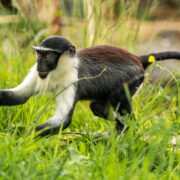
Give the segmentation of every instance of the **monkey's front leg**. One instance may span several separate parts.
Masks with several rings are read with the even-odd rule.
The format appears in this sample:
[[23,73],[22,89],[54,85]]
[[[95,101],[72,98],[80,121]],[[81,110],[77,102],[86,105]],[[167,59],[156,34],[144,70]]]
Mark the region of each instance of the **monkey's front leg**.
[[61,128],[63,129],[67,128],[70,124],[72,119],[72,116],[75,105],[76,100],[75,99],[75,87],[74,86],[70,87],[65,91],[59,95],[56,99],[56,106],[55,115],[46,122],[40,125],[35,128],[35,131],[38,131],[47,127],[52,127],[42,132],[34,138],[46,136],[51,133],[52,134],[57,134]]
[[28,99],[28,97],[23,96],[19,96],[11,90],[0,90],[0,105],[5,106],[11,106],[25,103]]
[[38,76],[37,69],[36,71],[36,66],[37,65],[33,66],[30,72],[25,79],[20,85],[15,88],[11,89],[6,89],[0,90],[0,105],[5,105],[9,106],[21,104],[25,103],[29,98],[30,97],[35,93],[35,88]]

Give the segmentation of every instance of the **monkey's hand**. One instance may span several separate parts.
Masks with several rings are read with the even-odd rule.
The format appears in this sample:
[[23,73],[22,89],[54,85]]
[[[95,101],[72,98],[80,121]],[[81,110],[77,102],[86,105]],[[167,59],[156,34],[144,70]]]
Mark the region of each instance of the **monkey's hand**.
[[22,97],[17,96],[13,91],[9,90],[0,90],[0,106],[11,106],[21,104],[27,101],[28,98]]
[[13,94],[11,91],[5,90],[0,90],[0,105],[9,105],[12,103],[8,100],[10,100]]
[[[62,125],[58,125],[54,127],[52,127],[43,131],[35,137],[35,139],[39,137],[43,137],[47,135],[49,135],[58,134],[58,133],[60,129],[60,126]],[[44,123],[40,125],[35,128],[35,132],[37,132],[51,125],[47,122],[45,123]],[[51,120],[50,123],[52,120],[51,118]]]
[[39,137],[45,137],[43,136],[58,134],[61,128],[62,130],[67,128],[71,122],[72,116],[72,112],[70,112],[66,119],[63,122],[59,120],[54,117],[53,117],[46,122],[36,127],[35,130],[37,132],[47,127],[51,127],[50,128],[43,131],[35,137],[35,139]]

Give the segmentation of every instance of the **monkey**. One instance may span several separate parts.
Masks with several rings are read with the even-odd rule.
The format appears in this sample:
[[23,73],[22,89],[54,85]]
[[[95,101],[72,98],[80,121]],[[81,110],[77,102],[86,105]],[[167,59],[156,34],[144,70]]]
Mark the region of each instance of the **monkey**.
[[[130,116],[132,112],[132,105],[128,98],[124,84],[128,87],[130,98],[133,96],[143,82],[145,69],[154,61],[160,61],[173,58],[176,59],[180,59],[180,52],[176,51],[172,51],[153,53],[145,55],[137,56],[121,48],[108,45],[100,45],[92,47],[76,50],[75,46],[68,40],[61,36],[50,36],[42,41],[39,46],[35,46],[33,47],[36,53],[36,62],[22,83],[16,87],[11,89],[4,89],[0,90],[0,106],[11,106],[25,103],[31,96],[47,92],[52,92],[56,94],[68,86],[70,86],[56,97],[56,106],[54,115],[44,123],[35,127],[35,131],[38,133],[37,137],[42,137],[51,134],[56,134],[60,131],[58,130],[67,128],[71,122],[74,109],[78,100],[90,100],[90,107],[94,115],[107,119],[108,111],[111,106],[114,108],[118,107],[117,112],[123,116],[125,111]],[[124,127],[123,123],[116,118],[116,129],[118,133],[121,133]],[[98,76],[103,70],[105,68],[107,69],[99,76]]]

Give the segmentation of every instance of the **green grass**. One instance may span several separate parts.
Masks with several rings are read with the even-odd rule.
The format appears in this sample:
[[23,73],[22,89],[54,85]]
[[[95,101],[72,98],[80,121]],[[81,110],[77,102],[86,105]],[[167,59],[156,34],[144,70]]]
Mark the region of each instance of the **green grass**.
[[[175,103],[179,100],[177,94],[173,92],[172,88],[167,87],[163,89],[145,82],[143,87],[133,100],[133,111],[137,119],[136,123],[127,117],[122,120],[130,127],[128,131],[118,136],[115,130],[115,122],[101,119],[93,115],[89,108],[89,102],[79,102],[76,107],[74,113],[72,123],[67,129],[56,136],[34,140],[35,133],[31,131],[31,127],[44,122],[53,115],[54,109],[54,102],[51,102],[38,119],[39,115],[48,101],[52,96],[51,94],[33,97],[25,104],[14,107],[0,107],[0,179],[68,179],[105,179],[110,180],[123,179],[163,179],[179,179],[180,175],[180,150],[179,152],[180,141],[175,147],[171,143],[172,136],[178,136],[180,121],[179,117],[180,107]],[[42,29],[42,23],[31,21],[28,27],[26,21],[23,20],[16,24],[2,25],[0,31],[0,89],[7,88],[11,88],[18,85],[24,78],[35,61],[35,56],[31,47],[32,44],[37,44],[34,39],[38,31]],[[110,20],[107,22],[103,16],[101,10],[94,12],[95,17],[99,18],[96,24],[96,34],[92,44],[113,44],[131,50],[136,51],[135,46],[136,32],[132,31],[132,23],[128,17],[136,11],[131,7],[126,11],[122,11],[119,19],[115,22]],[[64,29],[63,34],[73,41],[80,48],[88,46],[87,17],[85,14],[85,21],[74,19],[72,26]],[[133,28],[138,29],[139,22]],[[178,92],[179,88],[174,87]],[[139,129],[136,129],[138,123]]]

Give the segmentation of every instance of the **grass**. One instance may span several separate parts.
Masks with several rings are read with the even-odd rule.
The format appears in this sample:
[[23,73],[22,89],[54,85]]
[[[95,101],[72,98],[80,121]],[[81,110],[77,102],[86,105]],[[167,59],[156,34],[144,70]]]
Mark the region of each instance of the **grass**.
[[[146,81],[143,87],[133,99],[133,110],[138,122],[133,122],[127,116],[123,119],[129,127],[128,131],[118,136],[115,130],[115,122],[104,120],[93,115],[89,108],[89,102],[79,102],[76,107],[74,113],[72,123],[67,129],[56,136],[45,138],[35,141],[33,131],[28,137],[27,134],[35,124],[40,124],[52,116],[54,111],[54,102],[50,103],[37,120],[39,114],[52,95],[32,97],[26,104],[13,107],[0,107],[0,179],[76,179],[113,179],[134,179],[179,179],[180,175],[180,153],[179,149],[180,143],[174,146],[171,143],[172,136],[179,136],[179,107],[175,104],[179,100],[176,91],[180,90],[175,86],[175,92],[168,86],[163,89],[160,87],[151,85]],[[0,31],[0,60],[1,64],[0,73],[0,88],[11,88],[18,85],[23,79],[28,72],[28,69],[34,64],[35,58],[31,45],[37,43],[33,38],[42,27],[41,25],[36,26],[36,22],[31,22],[34,26],[27,26],[23,19],[20,23],[6,25],[2,25]],[[98,16],[100,22],[100,26],[98,30],[98,21],[96,24],[96,33],[95,38],[92,44],[104,44],[102,43],[114,44],[130,50],[136,51],[135,46],[136,32],[132,32],[132,23],[129,17],[128,21],[124,21],[126,12],[123,11],[120,19],[115,22],[109,20],[108,23],[103,18],[100,11],[94,12],[94,16]],[[87,21],[84,22],[74,19],[71,27],[65,27],[63,34],[74,41],[77,46],[82,48],[88,45]],[[127,13],[136,12],[131,7]],[[109,35],[105,36],[108,30]],[[107,23],[109,28],[105,28]],[[21,27],[24,27],[23,33]],[[137,23],[134,28],[138,27]],[[139,129],[136,128],[138,123]]]

